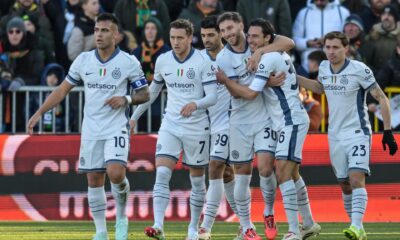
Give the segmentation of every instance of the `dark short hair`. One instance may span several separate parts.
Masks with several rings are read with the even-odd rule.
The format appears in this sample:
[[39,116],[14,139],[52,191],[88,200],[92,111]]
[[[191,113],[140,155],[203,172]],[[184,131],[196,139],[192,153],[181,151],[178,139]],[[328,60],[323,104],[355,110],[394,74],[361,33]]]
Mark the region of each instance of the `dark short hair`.
[[106,21],[110,21],[118,26],[120,25],[118,20],[113,14],[109,13],[101,13],[96,19],[96,24],[97,22]]
[[211,15],[213,16],[208,16],[204,18],[201,22],[201,28],[213,28],[219,32],[219,28],[217,22],[217,16],[215,15]]
[[312,52],[308,55],[307,59],[312,61],[316,61],[319,65],[323,60],[327,60],[326,54],[321,50],[316,50]]
[[347,47],[349,44],[349,40],[347,36],[342,32],[337,31],[333,31],[328,33],[324,36],[324,46],[325,44],[327,39],[331,40],[335,39],[339,39],[344,47]]
[[271,37],[269,41],[269,43],[272,43],[274,39],[275,30],[274,27],[269,21],[262,18],[259,18],[252,20],[249,25],[249,28],[253,26],[254,27],[260,27],[264,36],[265,37],[269,35],[271,35]]
[[243,19],[241,15],[237,12],[224,12],[218,17],[217,22],[218,26],[224,21],[230,20],[237,23],[243,23]]
[[192,22],[188,21],[190,20],[180,18],[170,23],[170,28],[180,29],[184,29],[185,30],[187,35],[189,36],[193,35],[194,29]]

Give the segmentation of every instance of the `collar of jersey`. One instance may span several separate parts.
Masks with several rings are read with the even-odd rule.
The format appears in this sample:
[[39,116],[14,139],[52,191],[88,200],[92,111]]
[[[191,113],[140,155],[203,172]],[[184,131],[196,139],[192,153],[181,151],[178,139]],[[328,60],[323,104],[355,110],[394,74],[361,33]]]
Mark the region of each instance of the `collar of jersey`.
[[98,53],[98,49],[96,47],[95,51],[95,55],[98,60],[99,61],[103,64],[107,63],[108,62],[114,58],[120,51],[120,49],[121,48],[117,47],[116,48],[112,55],[105,61],[103,61],[100,57]]
[[195,50],[192,46],[191,49],[189,53],[186,58],[182,61],[181,62],[177,56],[176,56],[174,51],[172,49],[172,53],[174,58],[177,62],[182,64],[183,63],[189,59],[193,54]]
[[209,55],[210,60],[214,62],[217,60],[215,59],[209,54],[208,50],[205,50],[205,51],[207,55],[208,57]]
[[234,50],[230,44],[226,44],[227,49],[234,53],[239,54],[247,53],[246,52],[249,46],[246,40],[245,44],[245,48],[243,52],[238,52]]
[[332,65],[330,65],[330,70],[332,74],[338,74],[340,73],[349,65],[350,61],[347,57],[345,60],[345,62],[341,68],[337,73],[334,72],[332,68]]

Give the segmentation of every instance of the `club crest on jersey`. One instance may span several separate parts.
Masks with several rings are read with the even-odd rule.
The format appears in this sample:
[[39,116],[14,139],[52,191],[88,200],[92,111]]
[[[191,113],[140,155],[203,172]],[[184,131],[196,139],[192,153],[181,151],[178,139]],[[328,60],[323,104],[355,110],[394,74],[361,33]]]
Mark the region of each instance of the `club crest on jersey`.
[[112,77],[115,79],[119,79],[121,76],[121,72],[119,68],[115,68],[112,72]]
[[340,83],[344,85],[347,85],[349,81],[346,75],[343,75],[341,79],[340,78]]
[[191,67],[187,72],[186,74],[187,78],[192,79],[196,78],[195,77],[195,72]]
[[99,75],[102,77],[106,76],[106,72],[107,72],[106,68],[100,68],[99,71]]

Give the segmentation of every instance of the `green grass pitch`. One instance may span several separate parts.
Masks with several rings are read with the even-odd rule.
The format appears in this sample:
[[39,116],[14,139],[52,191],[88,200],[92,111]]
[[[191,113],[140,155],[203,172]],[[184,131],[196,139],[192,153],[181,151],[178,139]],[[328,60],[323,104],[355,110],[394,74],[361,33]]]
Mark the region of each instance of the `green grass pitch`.
[[[88,221],[50,221],[48,222],[0,222],[0,240],[52,240],[60,239],[67,240],[90,239],[94,232],[94,226],[92,222]],[[400,223],[366,223],[364,225],[368,235],[368,240],[400,240]],[[322,234],[316,239],[327,240],[344,240],[346,239],[341,232],[349,224],[339,223],[322,223]],[[238,228],[238,223],[229,223],[217,222],[214,227],[212,240],[232,240],[236,233]],[[174,222],[168,221],[165,226],[166,236],[168,240],[180,240],[185,238],[188,222]],[[146,239],[143,233],[143,229],[152,223],[148,222],[132,222],[130,224],[129,239],[134,240],[139,240]],[[279,235],[277,239],[281,239],[283,234],[287,232],[287,224],[279,223]],[[114,230],[113,226],[114,222],[109,222],[108,227],[110,239],[114,239]],[[263,236],[263,226],[260,222],[255,225],[260,235]]]

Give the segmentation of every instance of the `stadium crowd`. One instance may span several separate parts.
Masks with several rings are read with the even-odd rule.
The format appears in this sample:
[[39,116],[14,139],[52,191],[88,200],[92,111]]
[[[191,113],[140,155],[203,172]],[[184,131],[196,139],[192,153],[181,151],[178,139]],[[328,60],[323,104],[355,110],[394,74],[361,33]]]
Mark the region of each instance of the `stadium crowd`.
[[[95,48],[94,35],[95,17],[102,12],[113,12],[120,22],[118,44],[119,48],[134,55],[141,63],[147,80],[152,82],[156,58],[161,54],[170,50],[168,31],[170,22],[178,18],[189,19],[194,25],[193,47],[203,49],[200,33],[200,22],[205,16],[221,14],[225,11],[238,11],[243,17],[245,25],[255,18],[261,17],[270,21],[276,28],[277,33],[294,39],[296,47],[291,53],[298,74],[314,79],[318,76],[318,64],[326,58],[322,51],[322,39],[325,34],[332,31],[343,31],[350,40],[350,49],[348,58],[362,61],[372,69],[381,88],[390,87],[400,87],[400,0],[256,0],[248,1],[240,0],[54,0],[2,0],[0,7],[0,79],[3,101],[1,133],[11,131],[11,116],[12,92],[23,86],[56,86],[62,81],[73,60],[81,53]],[[311,117],[311,129],[318,132],[323,116],[319,102],[320,96],[302,91],[305,106]],[[25,112],[23,96],[18,96],[16,124],[18,131],[25,131],[25,123],[23,119]],[[152,105],[152,129],[158,129],[160,124],[161,100]],[[71,130],[77,129],[77,97],[70,97],[70,106]],[[64,102],[55,111],[57,131],[64,131],[63,119],[65,113]],[[29,115],[33,114],[39,103],[38,95],[31,94],[29,100],[30,104]],[[370,97],[368,101],[368,107],[371,113],[376,111],[377,103]],[[139,130],[145,131],[144,124],[139,124]],[[139,121],[146,122],[145,116]],[[44,130],[52,130],[50,126]]]

